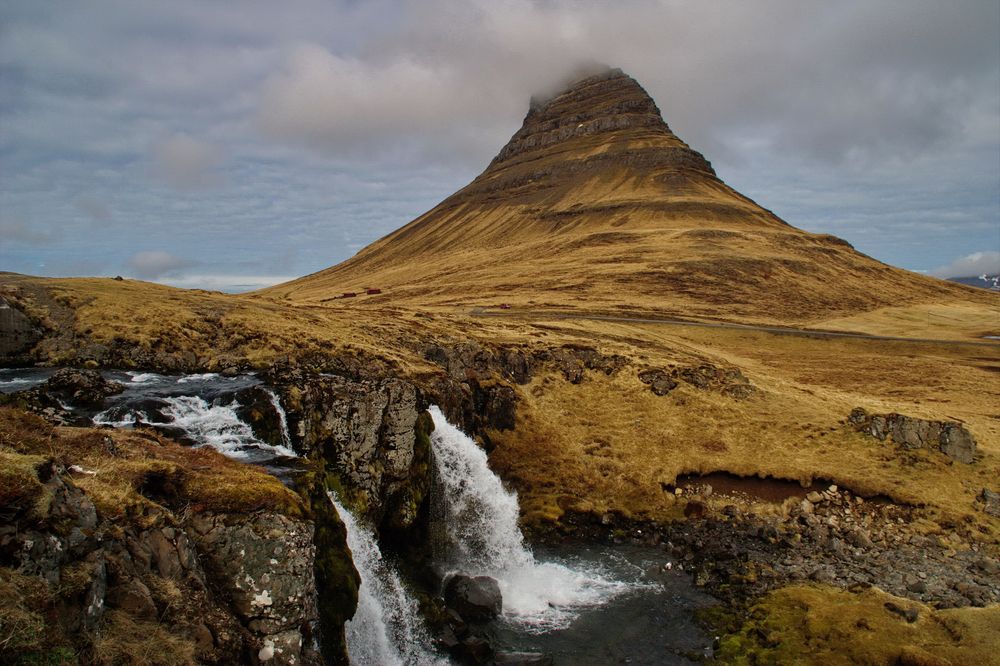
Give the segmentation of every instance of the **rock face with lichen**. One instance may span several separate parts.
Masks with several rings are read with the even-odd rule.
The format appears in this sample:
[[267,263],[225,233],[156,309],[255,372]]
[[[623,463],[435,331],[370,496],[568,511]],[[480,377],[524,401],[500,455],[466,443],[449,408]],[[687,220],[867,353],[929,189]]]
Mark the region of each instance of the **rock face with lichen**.
[[361,512],[376,526],[388,525],[402,530],[414,525],[429,488],[429,440],[420,437],[417,389],[412,383],[397,379],[372,379],[356,380],[334,375],[315,375],[280,387],[283,403],[287,411],[294,446],[302,454],[321,463],[331,481],[331,489],[341,494],[348,504]]
[[906,449],[926,449],[938,450],[954,460],[968,464],[973,463],[976,451],[976,441],[970,432],[960,423],[952,421],[935,421],[917,418],[895,413],[887,414],[870,414],[861,408],[856,408],[851,413],[848,419],[849,424],[857,430],[883,441],[889,439]]
[[[77,654],[87,662],[131,663],[154,646],[167,664],[302,664],[345,663],[346,653],[336,634],[352,611],[357,596],[338,597],[340,626],[331,626],[332,641],[322,641],[317,577],[316,523],[291,491],[273,491],[290,502],[286,508],[265,500],[272,509],[249,506],[247,511],[213,509],[201,501],[179,471],[176,482],[155,489],[139,478],[135,495],[119,486],[112,496],[127,507],[119,513],[107,494],[135,464],[161,465],[147,456],[158,448],[169,448],[169,459],[196,467],[207,463],[185,448],[159,439],[143,452],[130,444],[142,436],[117,441],[108,457],[126,467],[91,470],[63,460],[99,432],[80,429],[52,430],[28,415],[14,416],[10,409],[3,411],[0,432],[16,434],[20,452],[0,452],[0,504],[4,509],[0,530],[0,634],[6,653],[32,663],[53,663],[63,654]],[[324,561],[351,561],[343,534],[330,529],[340,524],[335,512],[322,513]],[[349,566],[323,570],[325,582],[331,589],[357,589],[356,572]],[[275,482],[259,471],[238,477],[243,484]],[[237,470],[237,463],[224,463],[217,483],[233,483],[224,470]],[[51,442],[56,457],[38,456],[33,450],[45,451]],[[321,655],[320,644],[331,649]]]

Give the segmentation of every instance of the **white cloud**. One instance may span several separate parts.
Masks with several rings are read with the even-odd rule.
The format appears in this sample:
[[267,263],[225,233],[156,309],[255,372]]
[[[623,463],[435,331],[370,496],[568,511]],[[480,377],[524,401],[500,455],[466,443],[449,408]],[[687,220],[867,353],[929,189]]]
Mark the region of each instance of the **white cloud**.
[[152,149],[155,173],[170,185],[180,190],[201,189],[218,185],[221,181],[221,177],[217,169],[223,161],[221,150],[213,145],[197,140],[185,134],[177,134],[155,144]]
[[241,275],[188,274],[175,277],[164,278],[157,281],[163,284],[182,288],[195,289],[215,290],[234,293],[256,290],[292,280],[299,276],[242,275]]
[[160,250],[151,250],[149,251],[141,251],[133,255],[128,261],[129,268],[139,278],[153,280],[187,267],[194,266],[194,262],[177,257],[168,252]]
[[936,276],[944,278],[977,276],[985,274],[992,275],[1000,274],[1000,252],[990,251],[976,252],[960,258],[944,266],[934,269],[930,273]]

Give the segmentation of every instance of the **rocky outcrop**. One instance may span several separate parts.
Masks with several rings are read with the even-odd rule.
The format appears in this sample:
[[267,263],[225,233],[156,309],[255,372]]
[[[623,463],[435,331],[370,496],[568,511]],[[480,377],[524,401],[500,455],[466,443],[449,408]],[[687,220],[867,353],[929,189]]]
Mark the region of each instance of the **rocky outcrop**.
[[905,449],[928,449],[940,451],[951,459],[968,464],[973,464],[976,451],[976,441],[970,432],[960,423],[953,421],[934,421],[912,417],[896,413],[884,414],[870,414],[862,408],[855,408],[849,416],[847,421],[854,429],[883,441],[890,439],[896,444]]
[[701,390],[714,390],[735,399],[745,399],[751,396],[756,389],[738,368],[721,368],[709,363],[703,363],[698,365],[677,367],[668,370],[652,368],[641,371],[638,376],[643,383],[649,385],[652,392],[660,396],[669,394],[682,381]]
[[249,515],[195,515],[184,521],[165,511],[147,515],[150,526],[118,525],[104,521],[85,492],[75,485],[66,472],[49,463],[40,468],[47,504],[43,512],[20,511],[18,517],[0,526],[0,565],[22,586],[36,585],[31,580],[45,581],[46,590],[40,611],[58,617],[58,631],[69,643],[99,628],[110,632],[115,623],[148,624],[148,632],[165,625],[201,663],[321,664],[313,639],[317,627],[316,590],[313,574],[312,523],[268,512]]
[[638,83],[618,69],[607,69],[578,80],[561,93],[548,99],[532,98],[529,110],[522,126],[490,164],[492,170],[509,161],[575,138],[614,133],[626,130],[664,136],[677,142],[673,148],[648,151],[650,156],[677,167],[682,166],[714,176],[714,171],[706,159],[677,140],[664,121],[654,101]]
[[[342,624],[354,614],[358,584],[341,522],[327,502],[310,506],[265,473],[247,468],[208,451],[194,451],[149,434],[115,434],[83,429],[53,429],[39,419],[7,410],[0,411],[0,428],[17,448],[0,450],[0,640],[15,663],[58,663],[58,654],[76,654],[86,663],[131,663],[151,650],[172,654],[169,663],[246,664],[347,664]],[[102,466],[96,470],[67,462],[75,456],[96,455],[89,448],[100,447]]]
[[294,445],[297,451],[323,465],[331,486],[350,505],[375,525],[404,530],[415,524],[430,487],[428,421],[418,409],[417,390],[412,384],[398,379],[356,381],[335,375],[319,375],[279,387],[288,417]]
[[27,353],[43,336],[43,332],[23,312],[12,305],[4,298],[0,297],[0,360],[10,362],[24,357]]
[[0,394],[0,404],[12,405],[39,415],[54,423],[61,424],[86,425],[90,422],[86,417],[74,412],[74,407],[95,408],[101,405],[105,398],[123,391],[125,387],[120,383],[104,379],[98,371],[63,368],[39,386],[8,394]]
[[106,397],[120,393],[124,390],[124,385],[118,382],[106,380],[97,370],[83,370],[71,368],[63,368],[58,371],[43,384],[42,389],[47,392],[64,398],[73,404],[88,405],[99,405]]
[[523,347],[505,347],[491,348],[475,343],[433,344],[424,349],[424,358],[444,369],[444,375],[429,380],[424,388],[428,400],[439,405],[449,421],[460,426],[463,431],[477,437],[486,447],[490,447],[489,430],[510,430],[516,426],[517,393],[514,386],[528,384],[535,374],[544,369],[560,373],[567,382],[578,384],[585,380],[587,370],[612,375],[629,363],[622,355],[607,355],[589,346],[569,345],[546,349],[531,349]]

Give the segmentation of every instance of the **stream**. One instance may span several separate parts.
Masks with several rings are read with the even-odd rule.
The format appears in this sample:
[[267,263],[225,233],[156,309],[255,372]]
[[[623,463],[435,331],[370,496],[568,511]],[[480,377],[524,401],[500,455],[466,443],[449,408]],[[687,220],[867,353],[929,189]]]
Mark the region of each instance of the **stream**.
[[[450,423],[436,407],[429,408],[436,427],[431,439],[436,477],[431,503],[434,560],[442,578],[458,573],[495,578],[503,596],[502,615],[483,629],[494,648],[501,652],[546,654],[558,665],[639,664],[693,664],[690,658],[709,653],[712,639],[694,623],[693,612],[717,602],[694,586],[690,576],[669,560],[661,547],[628,545],[602,546],[587,543],[527,544],[520,530],[518,499],[489,468],[487,455],[474,441]],[[125,391],[107,398],[101,410],[64,404],[80,421],[114,427],[152,426],[192,446],[210,446],[235,459],[260,465],[289,483],[297,468],[288,423],[278,395],[253,374],[225,378],[217,374],[170,375],[131,371],[103,371],[104,378],[123,383]],[[450,664],[448,657],[435,651],[415,601],[392,562],[383,558],[374,533],[330,495],[347,528],[349,545],[362,578],[358,611],[347,627],[348,650],[353,664],[379,666]],[[262,441],[242,416],[249,401],[270,406],[279,422],[280,441]],[[55,372],[49,369],[0,369],[0,393],[10,393],[41,384]]]

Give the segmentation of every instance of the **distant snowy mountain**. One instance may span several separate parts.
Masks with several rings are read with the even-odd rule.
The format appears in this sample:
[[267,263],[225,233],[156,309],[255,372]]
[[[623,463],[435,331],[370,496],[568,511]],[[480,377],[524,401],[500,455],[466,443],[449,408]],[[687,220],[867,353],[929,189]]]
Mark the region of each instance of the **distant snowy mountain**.
[[1000,274],[984,274],[979,276],[959,277],[952,277],[947,279],[950,281],[966,285],[978,287],[995,291],[1000,291]]

